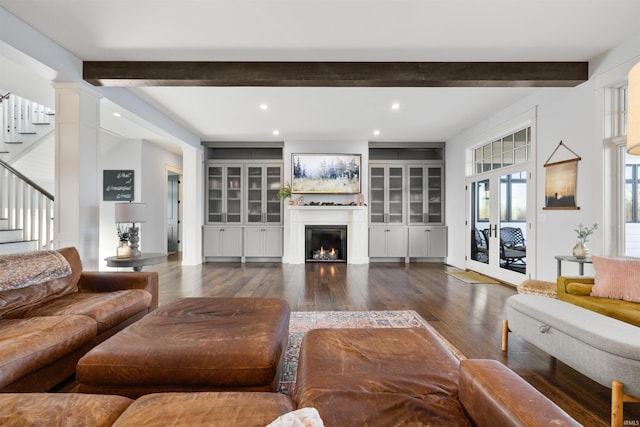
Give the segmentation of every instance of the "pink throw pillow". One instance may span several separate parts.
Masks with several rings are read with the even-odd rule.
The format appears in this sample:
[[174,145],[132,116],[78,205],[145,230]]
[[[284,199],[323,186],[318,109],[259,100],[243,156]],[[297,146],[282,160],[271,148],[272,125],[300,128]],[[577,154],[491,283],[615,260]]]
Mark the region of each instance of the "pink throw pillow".
[[620,299],[635,302],[640,302],[640,260],[630,259],[618,259],[593,256],[592,260],[595,272],[594,285],[591,290],[591,296],[614,299]]

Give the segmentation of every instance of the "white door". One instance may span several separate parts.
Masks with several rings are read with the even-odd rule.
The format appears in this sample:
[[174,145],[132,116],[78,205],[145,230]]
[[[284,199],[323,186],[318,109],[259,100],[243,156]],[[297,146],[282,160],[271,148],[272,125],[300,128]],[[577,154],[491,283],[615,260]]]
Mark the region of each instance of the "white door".
[[528,271],[532,271],[532,256],[527,257],[527,251],[531,256],[532,246],[528,209],[528,173],[521,165],[510,168],[504,168],[467,179],[467,198],[468,202],[467,217],[467,268],[515,285],[529,277]]

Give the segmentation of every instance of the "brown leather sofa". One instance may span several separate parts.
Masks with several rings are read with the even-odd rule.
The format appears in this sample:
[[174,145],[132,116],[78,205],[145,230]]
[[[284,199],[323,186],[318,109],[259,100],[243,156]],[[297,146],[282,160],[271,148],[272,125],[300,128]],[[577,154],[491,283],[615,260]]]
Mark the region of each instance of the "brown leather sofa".
[[302,343],[296,389],[293,399],[283,394],[264,392],[190,392],[149,394],[134,400],[122,396],[66,393],[14,393],[0,394],[0,425],[9,425],[130,426],[264,426],[297,408],[313,407],[318,410],[325,426],[478,426],[579,426],[577,422],[511,370],[495,360],[456,360],[431,331],[418,329],[365,329],[313,330],[307,333]]
[[293,397],[297,407],[312,407],[317,409],[326,426],[386,426],[409,425],[451,426],[576,426],[581,425],[515,373],[496,360],[463,360],[459,362],[434,333],[424,328],[406,329],[382,329],[320,329],[309,331],[304,338],[300,351],[297,382]]
[[[66,261],[68,274],[46,280],[21,283],[15,280],[9,285],[1,280],[0,301],[0,392],[34,392],[50,390],[74,374],[77,361],[90,349],[126,326],[141,318],[158,305],[158,273],[110,272],[83,272],[80,257],[75,248],[64,248],[57,251],[50,251],[53,258],[62,256]],[[13,276],[32,273],[30,253],[0,257],[0,268],[4,269],[0,279],[13,279],[10,269],[16,272]],[[39,264],[41,276],[48,277],[46,269]]]

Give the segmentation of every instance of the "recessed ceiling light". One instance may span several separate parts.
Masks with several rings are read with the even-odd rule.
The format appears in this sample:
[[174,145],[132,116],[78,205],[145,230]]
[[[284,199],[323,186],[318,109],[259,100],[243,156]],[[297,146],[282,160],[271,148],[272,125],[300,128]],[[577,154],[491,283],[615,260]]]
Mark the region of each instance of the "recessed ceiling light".
[[274,135],[276,136],[280,134],[279,130],[274,130],[273,132],[273,136]]
[[264,103],[261,103],[259,107],[262,110],[267,110],[268,108],[268,104]]
[[113,116],[117,117],[121,117],[121,114],[117,112],[115,112],[114,111]]
[[378,130],[374,130],[373,133],[373,135],[377,136],[380,135],[380,131]]
[[400,108],[400,104],[398,103],[393,103],[391,106],[392,109],[394,110],[398,110]]

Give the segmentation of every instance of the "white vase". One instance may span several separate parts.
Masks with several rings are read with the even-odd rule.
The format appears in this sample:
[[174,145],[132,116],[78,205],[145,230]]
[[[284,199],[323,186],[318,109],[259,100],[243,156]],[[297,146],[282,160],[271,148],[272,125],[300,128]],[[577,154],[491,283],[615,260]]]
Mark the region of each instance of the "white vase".
[[573,255],[577,258],[584,258],[588,256],[589,254],[589,249],[586,245],[586,244],[580,241],[579,240],[573,248]]

